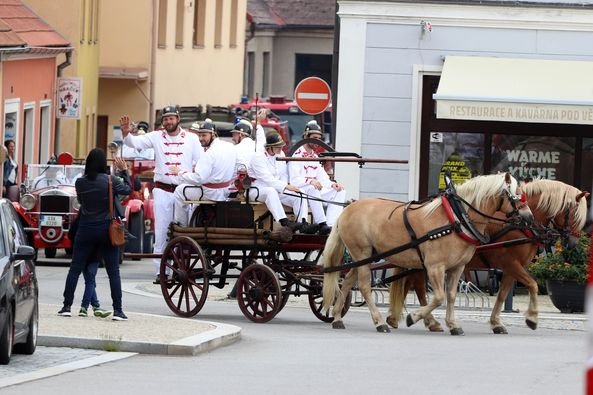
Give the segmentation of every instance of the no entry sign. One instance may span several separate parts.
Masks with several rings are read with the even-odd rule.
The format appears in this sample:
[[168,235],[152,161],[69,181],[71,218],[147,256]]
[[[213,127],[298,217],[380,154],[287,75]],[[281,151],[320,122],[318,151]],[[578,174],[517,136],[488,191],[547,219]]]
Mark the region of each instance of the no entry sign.
[[312,115],[318,114],[322,112],[327,108],[331,101],[331,90],[328,84],[323,80],[317,77],[309,77],[304,79],[297,85],[294,96],[298,107],[305,113]]

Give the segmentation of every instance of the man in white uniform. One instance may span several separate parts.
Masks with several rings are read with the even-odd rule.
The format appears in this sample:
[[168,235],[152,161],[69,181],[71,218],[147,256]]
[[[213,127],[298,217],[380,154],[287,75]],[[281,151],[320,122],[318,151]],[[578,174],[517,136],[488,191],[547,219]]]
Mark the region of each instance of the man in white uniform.
[[175,205],[175,221],[182,226],[187,226],[190,214],[188,210],[189,206],[186,200],[202,200],[225,201],[229,194],[229,187],[234,180],[233,176],[235,171],[236,155],[236,149],[231,143],[218,139],[216,135],[215,126],[212,122],[205,121],[201,125],[197,122],[191,125],[190,130],[197,132],[199,140],[205,151],[201,156],[193,172],[181,171],[177,175],[182,183],[174,191]]
[[[307,234],[315,234],[318,230],[318,224],[307,224],[308,210],[310,205],[314,217],[318,218],[325,215],[323,207],[321,202],[316,200],[309,200],[303,195],[298,197],[293,194],[286,194],[280,193],[280,200],[284,205],[291,206],[296,219],[300,225],[299,232]],[[277,161],[276,157],[284,157],[285,155],[282,149],[285,145],[281,136],[276,132],[269,132],[266,136],[265,154],[267,159],[270,170],[274,177],[288,183],[287,163],[284,161]],[[311,184],[298,188],[307,195],[315,195],[314,188]]]
[[[179,182],[177,174],[181,171],[191,171],[195,163],[197,163],[203,150],[196,135],[184,129],[179,125],[180,119],[179,114],[175,106],[165,106],[161,112],[163,129],[158,129],[146,134],[135,136],[131,135],[132,125],[128,116],[124,116],[119,120],[124,144],[130,147],[138,149],[154,148],[155,155],[154,186],[153,192],[155,221],[155,241],[153,250],[155,254],[162,254],[167,242],[167,232],[169,224],[174,220],[174,197],[173,193]],[[153,260],[157,277],[156,283],[161,281],[158,275],[160,269],[160,259]]]
[[[311,184],[314,188],[311,193],[312,197],[331,202],[344,203],[346,192],[341,184],[331,181],[322,164],[314,159],[319,158],[315,150],[316,144],[305,144],[294,152],[293,157],[311,158],[312,162],[290,162],[288,166],[289,177],[290,183],[300,187],[304,187]],[[324,215],[313,212],[313,219],[314,223],[319,224],[319,234],[328,234],[331,230],[331,228],[343,210],[343,206],[329,203],[327,206],[327,211]],[[322,139],[322,133],[318,124],[314,121],[310,121],[306,126],[303,137]]]
[[[253,128],[250,122],[242,120],[233,127],[232,134],[232,138],[237,150],[237,168],[238,172],[245,171],[252,180],[251,187],[246,192],[250,200],[264,202],[274,218],[278,222],[283,226],[289,226],[294,232],[297,224],[290,222],[287,217],[278,194],[286,189],[293,192],[299,192],[300,190],[284,181],[275,178],[270,171],[263,150],[256,152],[256,144],[251,138]],[[263,142],[262,148],[266,145]]]

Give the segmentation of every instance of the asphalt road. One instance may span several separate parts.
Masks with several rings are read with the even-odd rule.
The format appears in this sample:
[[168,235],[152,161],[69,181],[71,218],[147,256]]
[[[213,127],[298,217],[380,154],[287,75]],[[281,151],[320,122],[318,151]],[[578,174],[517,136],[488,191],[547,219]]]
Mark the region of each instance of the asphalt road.
[[[170,357],[141,355],[2,389],[2,395],[32,393],[55,394],[160,394],[165,392],[179,394],[227,394],[231,392],[245,394],[331,394],[335,393],[464,394],[575,394],[583,392],[584,362],[586,355],[586,334],[580,331],[539,329],[535,331],[522,327],[511,327],[509,335],[493,335],[486,323],[463,321],[464,337],[454,337],[446,333],[429,333],[420,324],[383,334],[375,332],[367,308],[352,309],[345,318],[346,330],[335,330],[315,318],[308,308],[292,302],[268,324],[254,324],[243,317],[236,303],[214,297],[194,319],[228,323],[242,327],[242,339],[235,344],[195,357]],[[42,303],[60,304],[67,267],[38,267]],[[172,315],[159,295],[126,293],[123,298],[126,311]],[[150,261],[124,263],[122,267],[123,283],[149,283],[154,276]],[[109,300],[106,272],[101,269],[98,276],[98,293],[105,306]]]

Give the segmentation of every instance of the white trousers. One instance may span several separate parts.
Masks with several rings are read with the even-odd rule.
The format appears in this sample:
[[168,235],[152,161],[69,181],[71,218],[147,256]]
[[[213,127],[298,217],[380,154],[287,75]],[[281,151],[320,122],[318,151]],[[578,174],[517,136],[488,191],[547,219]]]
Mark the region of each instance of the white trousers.
[[190,205],[185,201],[190,200],[200,200],[223,201],[228,197],[229,192],[228,188],[223,188],[215,189],[198,186],[190,184],[181,184],[175,189],[174,196],[175,205],[174,216],[174,220],[182,226],[188,226],[190,215]]
[[[152,192],[153,193],[154,207],[154,221],[155,241],[153,247],[154,254],[162,254],[168,241],[167,234],[169,224],[174,220],[174,194],[155,187]],[[159,274],[161,259],[155,258],[153,262],[155,268],[156,274]]]
[[[334,202],[345,203],[346,191],[344,190],[339,191],[339,192],[332,188],[323,188],[321,191],[321,198],[327,201]],[[330,226],[333,226],[342,212],[344,207],[340,205],[325,203],[327,224]]]
[[250,200],[255,201],[264,202],[266,206],[271,213],[274,219],[278,222],[283,218],[287,218],[278,193],[274,188],[270,187],[253,187],[248,190]]
[[283,193],[279,195],[280,200],[283,205],[291,207],[294,214],[297,222],[302,222],[303,219],[307,220],[308,212],[308,208],[307,199],[304,197],[291,196],[294,194],[295,195],[297,194],[293,192],[287,192],[291,194],[290,196]]

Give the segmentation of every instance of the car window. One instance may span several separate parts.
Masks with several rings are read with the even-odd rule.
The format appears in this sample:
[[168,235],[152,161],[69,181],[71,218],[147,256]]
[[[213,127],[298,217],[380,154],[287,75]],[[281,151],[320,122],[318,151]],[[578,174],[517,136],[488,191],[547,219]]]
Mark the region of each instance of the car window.
[[[1,225],[0,234],[0,257],[4,257],[8,256],[5,244],[4,237],[1,233],[5,233],[7,228],[9,228],[5,225],[9,223],[8,218],[3,210],[2,209],[1,216],[1,222],[0,220]],[[1,205],[4,206],[6,205]]]
[[27,243],[26,235],[25,235],[14,210],[10,205],[3,205],[2,208],[4,217],[8,225],[5,229],[7,233],[9,245],[11,251],[15,252],[20,245],[26,245]]

